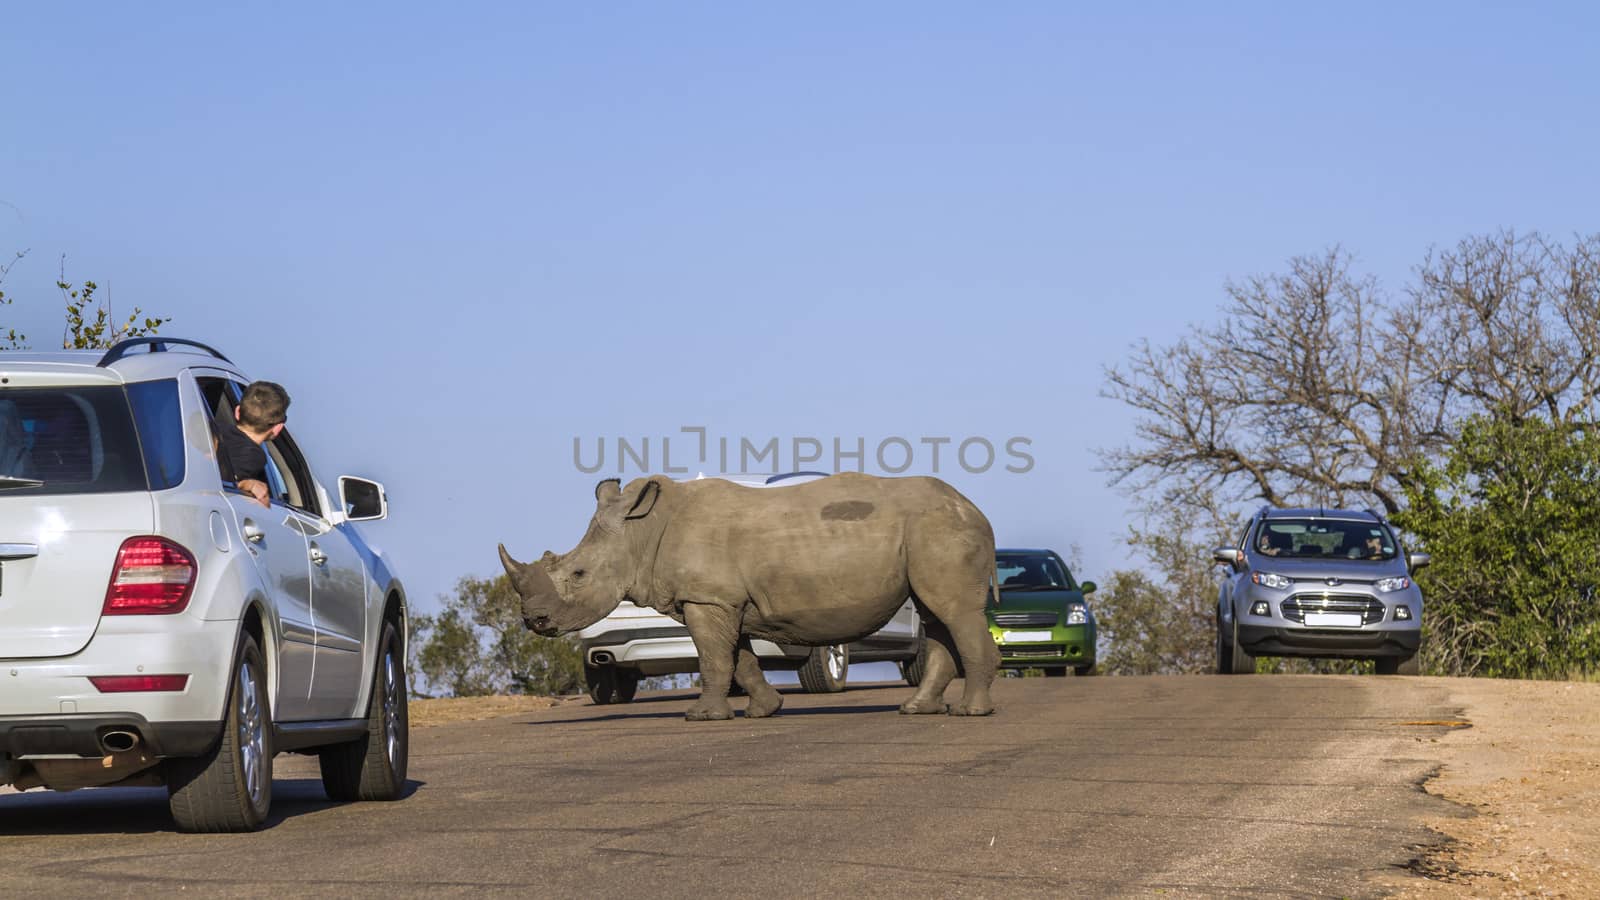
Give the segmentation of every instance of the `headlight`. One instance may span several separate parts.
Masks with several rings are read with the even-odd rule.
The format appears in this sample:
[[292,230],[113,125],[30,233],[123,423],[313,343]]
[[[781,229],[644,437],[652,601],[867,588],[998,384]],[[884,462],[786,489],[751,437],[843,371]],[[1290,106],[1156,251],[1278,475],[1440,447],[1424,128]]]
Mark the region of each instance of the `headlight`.
[[1083,606],[1076,605],[1068,607],[1066,624],[1070,626],[1086,624],[1087,620],[1087,609]]
[[1374,583],[1376,587],[1380,592],[1387,593],[1402,590],[1410,587],[1411,583],[1408,577],[1399,576],[1380,579]]
[[1252,575],[1252,581],[1256,584],[1275,589],[1288,589],[1293,583],[1291,578],[1275,574],[1255,571]]

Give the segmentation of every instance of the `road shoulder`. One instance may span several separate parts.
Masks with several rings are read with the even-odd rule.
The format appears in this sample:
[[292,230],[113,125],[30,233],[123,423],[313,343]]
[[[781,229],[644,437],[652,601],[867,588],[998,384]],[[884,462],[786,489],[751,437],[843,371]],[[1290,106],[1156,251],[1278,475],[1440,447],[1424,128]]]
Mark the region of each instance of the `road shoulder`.
[[1444,762],[1440,776],[1425,784],[1427,792],[1471,809],[1476,816],[1430,820],[1427,824],[1450,840],[1416,861],[1412,871],[1424,877],[1396,879],[1399,896],[1411,898],[1451,898],[1463,896],[1523,896],[1600,897],[1600,833],[1594,826],[1594,810],[1600,809],[1600,684],[1494,680],[1438,679],[1449,686],[1451,701],[1472,724],[1435,739],[1439,746],[1430,748]]

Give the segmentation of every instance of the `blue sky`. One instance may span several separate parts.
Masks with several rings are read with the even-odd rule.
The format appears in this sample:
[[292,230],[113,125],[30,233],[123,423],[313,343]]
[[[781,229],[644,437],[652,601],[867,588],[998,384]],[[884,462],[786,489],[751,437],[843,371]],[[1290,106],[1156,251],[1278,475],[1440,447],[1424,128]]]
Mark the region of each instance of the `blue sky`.
[[1225,279],[1280,269],[1287,257],[1341,244],[1396,290],[1429,247],[1504,226],[1564,235],[1592,231],[1600,197],[1600,67],[1593,52],[1600,14],[1587,5],[1187,5],[945,4],[669,4],[287,5],[243,11],[218,5],[29,5],[8,11],[0,40],[0,252],[29,249],[4,286],[17,302],[0,319],[48,348],[61,329],[55,269],[109,286],[112,303],[173,317],[166,333],[205,340],[295,395],[290,423],[322,477],[366,473],[389,484],[394,518],[367,529],[392,554],[424,611],[462,574],[495,574],[497,540],[524,558],[573,545],[591,513],[593,476],[573,467],[572,438],[663,437],[697,424],[717,435],[878,441],[887,436],[1029,437],[1036,466],[1027,474],[941,472],[989,513],[1002,544],[1079,547],[1084,578],[1124,565],[1131,501],[1107,486],[1093,450],[1130,439],[1130,415],[1100,395],[1103,371],[1141,337],[1163,342],[1216,313]]

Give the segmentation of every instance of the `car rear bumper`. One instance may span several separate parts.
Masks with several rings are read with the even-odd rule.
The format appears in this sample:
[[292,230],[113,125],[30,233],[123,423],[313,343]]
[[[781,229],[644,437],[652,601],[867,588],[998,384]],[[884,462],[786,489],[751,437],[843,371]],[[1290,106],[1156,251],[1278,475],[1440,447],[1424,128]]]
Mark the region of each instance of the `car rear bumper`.
[[185,757],[202,755],[215,744],[221,733],[221,721],[177,722],[152,723],[136,713],[86,714],[27,717],[0,717],[0,755],[19,759],[62,756],[101,757],[107,754],[101,743],[102,736],[111,731],[129,731],[139,735],[143,747],[149,755],[161,757]]
[[[168,723],[221,723],[238,630],[238,621],[209,621],[182,615],[107,617],[88,646],[74,655],[60,658],[0,660],[0,721],[26,720],[75,722],[81,719],[159,728]],[[188,675],[183,691],[120,692],[102,693],[88,679],[93,676]]]
[[1346,658],[1382,658],[1393,657],[1408,658],[1416,653],[1420,645],[1420,629],[1414,627],[1402,629],[1341,630],[1264,625],[1251,625],[1239,623],[1239,643],[1252,655]]

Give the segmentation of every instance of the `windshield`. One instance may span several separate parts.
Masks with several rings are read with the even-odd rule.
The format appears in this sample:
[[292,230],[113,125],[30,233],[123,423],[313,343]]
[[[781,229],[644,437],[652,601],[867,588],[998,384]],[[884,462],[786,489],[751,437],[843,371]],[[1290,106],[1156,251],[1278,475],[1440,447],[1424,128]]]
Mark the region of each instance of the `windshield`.
[[1394,559],[1398,553],[1393,536],[1387,528],[1379,523],[1317,519],[1271,519],[1262,521],[1256,533],[1254,547],[1257,554],[1277,558],[1331,558],[1380,561]]
[[1002,590],[1051,589],[1075,589],[1070,576],[1057,558],[1049,554],[1017,554],[1003,553],[997,555],[997,574]]
[[139,441],[125,391],[119,386],[87,386],[56,388],[0,388],[0,498],[46,494],[74,494],[145,490],[147,483]]

